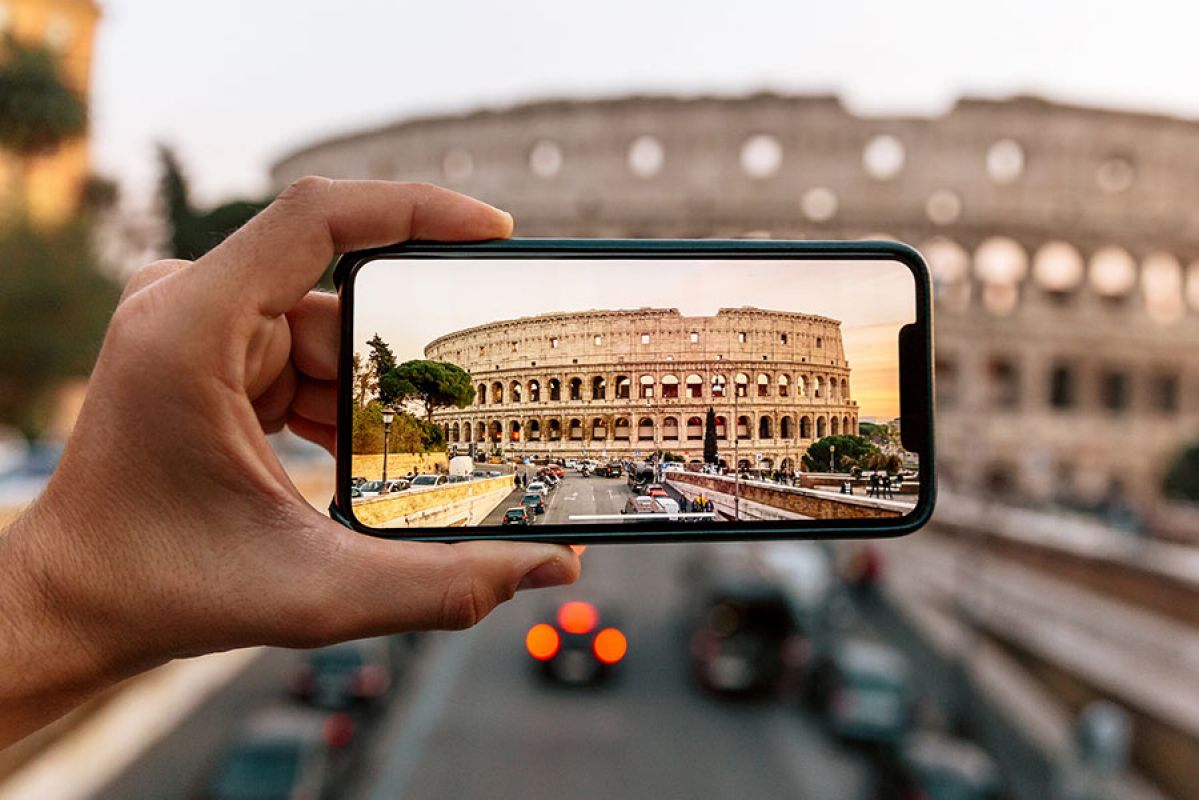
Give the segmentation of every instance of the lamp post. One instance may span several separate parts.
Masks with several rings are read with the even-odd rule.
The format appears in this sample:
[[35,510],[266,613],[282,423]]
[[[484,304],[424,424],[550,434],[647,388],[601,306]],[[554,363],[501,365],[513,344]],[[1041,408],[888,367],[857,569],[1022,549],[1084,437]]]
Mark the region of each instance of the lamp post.
[[835,445],[830,444],[830,468],[833,473],[836,473],[836,468],[835,453],[836,449]]
[[382,413],[384,431],[383,458],[381,482],[386,483],[387,479],[387,468],[389,445],[389,438],[391,426],[393,422],[395,414],[394,410],[390,408],[385,408]]
[[734,376],[733,385],[733,406],[734,410],[733,419],[734,459],[734,520],[739,522],[739,487],[740,471],[739,448],[739,420],[738,387],[736,376]]

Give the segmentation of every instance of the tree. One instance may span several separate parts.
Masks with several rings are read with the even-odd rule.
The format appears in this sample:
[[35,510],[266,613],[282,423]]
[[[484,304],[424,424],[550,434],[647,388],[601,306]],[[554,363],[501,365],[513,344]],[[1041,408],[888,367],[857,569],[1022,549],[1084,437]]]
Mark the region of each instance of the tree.
[[17,196],[24,197],[26,190],[25,183],[34,158],[55,149],[67,141],[82,135],[87,128],[87,105],[83,98],[67,86],[62,79],[57,58],[48,47],[23,44],[10,35],[0,41],[0,149],[11,151],[21,163]]
[[372,388],[380,401],[386,406],[395,406],[401,399],[401,387],[394,377],[387,377],[393,374],[397,365],[396,357],[387,343],[376,333],[367,343],[370,352],[368,356],[369,370],[369,380]]
[[708,408],[705,420],[704,443],[704,462],[708,464],[716,464],[718,461],[718,456],[716,432],[716,419],[713,407]]
[[234,231],[250,220],[268,204],[270,200],[234,200],[206,210],[197,208],[192,204],[188,181],[175,153],[166,145],[159,145],[158,149],[161,174],[159,182],[159,194],[170,232],[168,248],[175,258],[194,259],[201,257]]
[[[801,459],[809,471],[836,471],[843,457],[855,464],[863,464],[871,455],[879,452],[877,447],[862,436],[852,435],[837,435],[824,437],[812,443]],[[838,465],[830,464],[833,446],[838,457]]]
[[1199,444],[1192,444],[1181,451],[1170,466],[1163,481],[1163,489],[1166,496],[1172,499],[1199,502]]
[[423,360],[410,360],[387,372],[380,374],[380,393],[386,383],[389,390],[393,387],[402,401],[417,401],[424,409],[427,424],[433,425],[433,413],[437,408],[452,407],[464,408],[474,400],[475,389],[468,373],[452,363]]

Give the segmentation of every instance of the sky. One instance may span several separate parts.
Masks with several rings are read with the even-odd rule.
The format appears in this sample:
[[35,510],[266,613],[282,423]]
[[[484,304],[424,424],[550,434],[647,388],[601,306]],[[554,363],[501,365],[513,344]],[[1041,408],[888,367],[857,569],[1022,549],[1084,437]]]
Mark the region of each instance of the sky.
[[759,90],[836,93],[854,110],[865,113],[940,113],[962,95],[999,97],[1028,92],[1064,101],[1156,111],[1199,118],[1198,56],[1199,4],[1150,0],[1135,3],[1023,0],[988,3],[935,0],[896,2],[741,2],[610,0],[604,3],[339,0],[208,0],[192,3],[151,0],[100,0],[104,10],[97,43],[93,107],[93,155],[97,171],[122,182],[128,206],[146,208],[155,170],[153,145],[164,141],[177,147],[204,202],[267,191],[267,167],[287,151],[318,138],[421,114],[460,111],[539,98],[609,96],[629,93],[736,94]]
[[[850,367],[851,396],[858,401],[861,417],[893,418],[898,415],[897,335],[900,326],[915,319],[914,282],[907,267],[891,261],[834,262],[808,261],[602,261],[599,269],[579,269],[577,261],[562,269],[553,261],[448,260],[439,260],[435,271],[400,260],[377,261],[360,269],[355,286],[354,339],[356,352],[366,353],[366,342],[377,332],[401,360],[424,358],[424,345],[442,335],[481,324],[558,311],[599,309],[676,308],[685,316],[711,316],[723,307],[752,306],[763,309],[809,313],[841,320],[844,351]],[[410,302],[413,269],[420,269],[421,298],[452,298],[451,303]]]

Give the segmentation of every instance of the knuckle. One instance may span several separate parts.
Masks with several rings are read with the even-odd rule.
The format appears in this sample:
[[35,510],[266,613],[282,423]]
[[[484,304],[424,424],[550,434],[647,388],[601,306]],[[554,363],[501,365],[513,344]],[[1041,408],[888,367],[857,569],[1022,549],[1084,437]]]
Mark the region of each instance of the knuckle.
[[476,576],[468,572],[450,579],[443,597],[438,627],[448,630],[463,630],[474,626],[487,616],[497,603],[496,595],[486,583]]
[[307,175],[294,180],[279,196],[279,201],[285,203],[299,202],[304,203],[313,202],[313,199],[324,194],[333,183],[331,179],[319,176]]

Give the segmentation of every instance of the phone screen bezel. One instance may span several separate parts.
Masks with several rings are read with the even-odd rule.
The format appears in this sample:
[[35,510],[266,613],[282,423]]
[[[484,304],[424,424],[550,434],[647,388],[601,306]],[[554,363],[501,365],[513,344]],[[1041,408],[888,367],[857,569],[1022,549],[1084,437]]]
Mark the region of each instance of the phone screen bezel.
[[[339,296],[340,323],[337,390],[336,489],[330,508],[331,517],[356,531],[381,538],[448,542],[495,539],[580,544],[866,538],[891,538],[911,533],[923,526],[931,516],[936,500],[931,279],[927,264],[914,248],[892,241],[526,239],[525,238],[467,243],[411,242],[347,253],[338,260],[332,277]],[[607,260],[624,259],[815,260],[842,261],[883,260],[901,263],[912,273],[915,296],[915,321],[907,326],[901,349],[901,414],[904,448],[919,455],[922,474],[914,510],[900,518],[772,521],[716,524],[637,522],[539,525],[513,532],[508,528],[376,528],[360,523],[353,513],[349,490],[351,475],[352,368],[355,277],[363,265],[378,260],[504,259]]]

